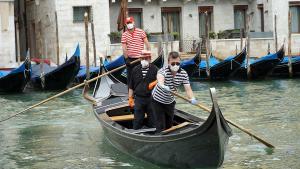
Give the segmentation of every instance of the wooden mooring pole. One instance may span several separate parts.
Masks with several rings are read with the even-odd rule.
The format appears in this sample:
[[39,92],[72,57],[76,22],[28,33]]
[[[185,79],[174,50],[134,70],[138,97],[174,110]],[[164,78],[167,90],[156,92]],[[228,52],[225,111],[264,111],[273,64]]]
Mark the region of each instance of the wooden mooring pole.
[[249,14],[247,18],[247,30],[246,28],[247,32],[247,57],[246,61],[247,69],[247,78],[250,79],[251,79],[251,74],[250,59],[249,61],[250,57],[250,38],[249,33],[250,35],[250,29],[251,15]]
[[208,30],[209,32],[209,27],[208,23],[209,25],[208,18],[208,12],[205,12],[206,28],[205,26],[206,42],[206,71],[208,79],[210,79],[210,68],[209,59],[211,54],[210,51],[209,35]]
[[86,46],[86,79],[88,80],[90,79],[89,68],[89,44],[88,29],[88,24],[89,20],[88,22],[89,18],[88,20],[89,17],[87,12],[85,12],[84,17],[85,26],[85,30]]
[[20,35],[19,22],[18,21],[14,24],[16,24],[16,30],[17,28],[16,33],[16,50],[17,52],[16,51],[17,61],[18,65],[20,66],[21,59],[20,48]]
[[278,50],[278,42],[277,29],[277,15],[274,16],[275,32],[275,52],[279,51]]
[[168,58],[167,60],[168,56],[168,52],[169,54],[168,47],[168,33],[167,24],[167,20],[166,16],[163,16],[163,20],[164,26],[163,30],[164,32],[164,40],[165,44],[163,45],[165,45],[164,56],[164,65],[167,65],[168,63]]
[[289,27],[288,31],[289,29],[288,36],[288,63],[289,73],[289,77],[293,77],[292,63],[291,56],[292,55],[291,48],[292,47],[291,40],[291,11],[289,11],[288,22],[288,29]]
[[244,30],[241,26],[240,31],[240,51],[242,51],[243,45],[243,36],[244,32],[243,34]]
[[94,60],[94,64],[95,68],[97,65],[96,50],[96,46],[95,42],[96,44],[95,40],[94,25],[93,19],[91,22],[92,39],[93,46]]
[[58,24],[57,13],[55,10],[55,15],[56,29],[56,49],[57,61],[57,65],[59,65],[59,52],[60,54],[59,47],[59,41],[58,28]]

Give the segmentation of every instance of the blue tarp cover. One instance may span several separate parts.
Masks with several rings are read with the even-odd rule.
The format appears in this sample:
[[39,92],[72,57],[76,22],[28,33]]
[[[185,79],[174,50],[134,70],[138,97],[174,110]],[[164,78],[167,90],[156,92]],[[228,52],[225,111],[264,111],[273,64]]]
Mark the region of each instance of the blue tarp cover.
[[[209,66],[211,67],[217,64],[218,63],[220,62],[213,56],[210,56],[209,62]],[[200,66],[199,64],[200,69],[206,69],[206,60],[201,60]]]
[[22,72],[24,72],[25,68],[25,61],[21,66],[15,69],[9,70],[0,70],[0,78],[1,78],[8,75],[8,74],[12,74]]
[[[85,77],[86,75],[86,66],[80,66],[80,69],[76,77]],[[91,66],[93,67],[90,66],[89,69],[90,73],[99,73],[99,69],[100,71],[99,67],[95,67]]]
[[114,60],[110,62],[104,62],[104,66],[106,69],[107,70],[111,70],[115,68],[119,67],[125,64],[124,56],[122,56],[124,55],[120,56]]

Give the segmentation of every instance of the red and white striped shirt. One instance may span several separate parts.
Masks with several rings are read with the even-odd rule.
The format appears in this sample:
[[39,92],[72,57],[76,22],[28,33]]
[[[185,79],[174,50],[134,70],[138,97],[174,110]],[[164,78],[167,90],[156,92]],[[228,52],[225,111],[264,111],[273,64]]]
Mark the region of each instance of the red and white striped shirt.
[[137,58],[141,56],[141,51],[144,50],[144,38],[146,38],[146,34],[143,30],[138,28],[134,28],[134,30],[132,33],[127,30],[127,31],[122,34],[121,44],[126,44],[127,48],[127,53],[128,57],[133,58]]

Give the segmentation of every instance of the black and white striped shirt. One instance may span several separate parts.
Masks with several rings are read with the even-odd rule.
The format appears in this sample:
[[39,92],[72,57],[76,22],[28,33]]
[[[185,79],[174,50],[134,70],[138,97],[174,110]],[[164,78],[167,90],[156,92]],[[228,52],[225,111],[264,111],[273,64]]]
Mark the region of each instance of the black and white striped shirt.
[[[171,91],[176,91],[178,86],[183,85],[188,85],[190,84],[188,75],[186,71],[181,68],[180,69],[176,74],[174,77],[169,67],[164,67],[159,70],[158,73],[159,74],[163,75],[165,79],[164,84],[164,85],[169,87]],[[163,104],[170,104],[175,101],[175,99],[173,95],[169,92],[165,91],[161,86],[158,85],[157,84],[152,93],[152,96],[154,100]]]

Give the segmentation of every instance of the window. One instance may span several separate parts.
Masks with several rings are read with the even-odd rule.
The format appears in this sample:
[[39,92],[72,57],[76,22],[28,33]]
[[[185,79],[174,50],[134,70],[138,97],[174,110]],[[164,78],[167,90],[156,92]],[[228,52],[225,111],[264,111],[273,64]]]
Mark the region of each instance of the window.
[[237,29],[243,28],[244,30],[246,27],[246,14],[248,7],[247,5],[238,5],[234,6],[234,28]]
[[[180,16],[181,8],[179,7],[163,7],[162,10],[162,31],[164,32],[165,29],[167,29],[167,32],[171,34],[176,34],[177,37],[176,38],[180,39]],[[166,23],[164,22],[164,18],[166,18]]]
[[76,23],[84,22],[84,16],[85,12],[87,12],[89,17],[87,18],[89,18],[89,22],[91,21],[93,16],[92,15],[92,10],[91,6],[79,6],[77,7],[73,7],[73,22]]
[[214,31],[213,30],[213,6],[202,6],[198,8],[199,12],[199,34],[201,38],[205,37],[206,33],[206,19],[205,15],[207,14],[205,14],[207,11],[208,15],[208,32]]
[[264,9],[263,4],[259,4],[258,7],[259,13],[260,13],[261,27],[261,32],[264,32]]
[[300,33],[300,3],[298,2],[293,2],[295,3],[290,2],[290,6],[291,20],[291,33]]
[[143,28],[142,17],[142,8],[128,8],[128,16],[132,16],[134,18],[135,22],[135,26],[139,28]]

